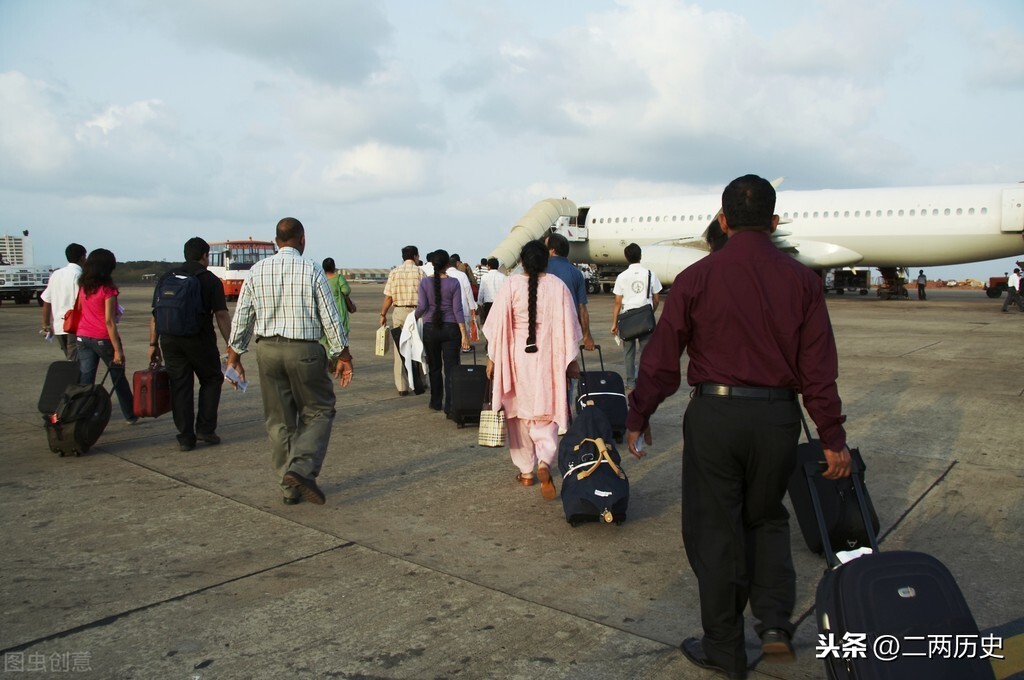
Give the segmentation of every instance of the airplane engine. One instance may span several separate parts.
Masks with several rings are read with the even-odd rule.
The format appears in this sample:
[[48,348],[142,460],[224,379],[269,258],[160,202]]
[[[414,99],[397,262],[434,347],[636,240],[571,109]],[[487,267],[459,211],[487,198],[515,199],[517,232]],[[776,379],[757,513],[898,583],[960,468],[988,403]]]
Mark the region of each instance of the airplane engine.
[[641,264],[653,272],[664,285],[670,285],[678,274],[682,270],[706,256],[708,251],[696,248],[673,245],[649,245],[643,247]]

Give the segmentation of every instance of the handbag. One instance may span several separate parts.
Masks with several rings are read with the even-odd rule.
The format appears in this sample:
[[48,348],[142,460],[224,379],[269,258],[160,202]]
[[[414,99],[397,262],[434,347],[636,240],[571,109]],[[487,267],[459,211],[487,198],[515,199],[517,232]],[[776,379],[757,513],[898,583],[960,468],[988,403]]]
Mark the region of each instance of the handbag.
[[[504,410],[500,408],[496,410],[491,408],[490,397],[484,403],[480,415],[478,441],[478,445],[483,447],[500,448],[506,446],[507,428]],[[491,383],[488,381],[488,396],[491,392]]]
[[355,303],[351,299],[348,295],[343,295],[347,311],[351,314],[357,312],[357,307]]
[[79,295],[75,301],[74,307],[66,312],[63,321],[63,329],[65,334],[75,334],[80,323],[82,310],[81,309],[81,296]]
[[[622,312],[618,317],[618,336],[625,341],[632,340],[646,336],[654,330],[656,323],[653,306],[649,303],[641,307]],[[651,272],[648,272],[647,296],[650,300]]]
[[375,340],[375,356],[382,357],[386,355],[387,350],[391,333],[386,325],[380,325],[376,333]]

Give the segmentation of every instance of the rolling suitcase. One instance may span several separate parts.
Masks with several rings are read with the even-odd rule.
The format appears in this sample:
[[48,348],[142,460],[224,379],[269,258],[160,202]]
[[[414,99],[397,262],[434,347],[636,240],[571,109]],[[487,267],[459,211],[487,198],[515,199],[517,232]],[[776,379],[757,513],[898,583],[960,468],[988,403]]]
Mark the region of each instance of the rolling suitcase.
[[151,364],[148,369],[137,371],[133,374],[133,412],[136,417],[150,417],[155,418],[172,410],[170,381],[168,371],[160,364]]
[[[824,660],[827,676],[832,679],[859,678],[902,680],[909,678],[960,680],[995,678],[992,666],[983,656],[979,629],[953,576],[939,560],[925,553],[906,551],[879,552],[874,532],[867,532],[872,552],[841,565],[832,550],[824,550],[828,567],[817,588],[815,607],[819,635],[818,656]],[[802,464],[823,545],[829,542],[817,488],[810,480],[822,469],[816,461]],[[860,473],[855,469],[852,475],[852,488],[859,501],[861,520],[866,527],[871,521]],[[973,646],[976,653],[966,653],[962,645]]]
[[586,371],[584,351],[580,346],[581,373],[575,407],[577,415],[583,412],[585,406],[594,405],[601,409],[608,419],[612,429],[614,441],[621,443],[626,430],[627,404],[623,379],[617,372],[605,370],[600,344],[594,347],[598,351],[601,367],[601,371]]
[[106,374],[99,384],[83,385],[70,385],[64,392],[54,412],[43,416],[49,446],[51,451],[61,456],[70,455],[79,456],[88,452],[99,438],[108,423],[111,413],[111,401],[109,393],[103,387]]
[[452,388],[451,403],[449,416],[460,428],[464,427],[467,421],[478,422],[483,403],[488,400],[486,371],[485,366],[477,364],[476,349],[473,347],[473,364],[461,364],[453,367],[451,380]]
[[601,409],[590,406],[578,414],[559,443],[558,462],[562,478],[561,498],[567,522],[575,527],[582,523],[597,521],[620,524],[625,521],[629,498],[629,483],[621,464],[621,459],[612,442],[613,433],[610,422]]
[[62,396],[67,388],[78,383],[80,371],[79,362],[64,361],[53,362],[48,368],[38,402],[38,410],[44,415],[52,414],[57,408]]
[[[812,438],[806,421],[801,410],[801,422],[808,442],[797,445],[797,464],[789,480],[788,493],[807,547],[814,553],[822,554],[823,546],[818,522],[811,499],[809,484],[815,485],[832,551],[843,551],[870,546],[870,540],[860,513],[858,497],[853,488],[852,477],[835,480],[827,480],[819,474],[807,477],[803,466],[808,463],[824,465],[825,458],[820,442]],[[855,469],[859,472],[865,499],[871,520],[872,537],[878,535],[879,521],[863,481],[865,466],[858,449],[852,447],[850,451]]]

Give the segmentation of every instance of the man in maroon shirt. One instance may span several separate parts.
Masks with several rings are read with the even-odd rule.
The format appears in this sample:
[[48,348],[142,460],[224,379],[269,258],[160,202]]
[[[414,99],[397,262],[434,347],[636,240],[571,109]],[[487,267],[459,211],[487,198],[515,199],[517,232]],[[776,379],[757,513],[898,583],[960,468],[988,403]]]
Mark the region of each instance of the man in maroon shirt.
[[795,576],[789,542],[788,514],[782,502],[795,461],[800,425],[798,393],[818,429],[828,463],[827,478],[848,476],[851,465],[836,382],[838,367],[836,347],[819,276],[772,245],[771,236],[778,224],[773,186],[761,177],[748,175],[735,180],[725,188],[719,224],[729,238],[725,246],[681,272],[674,281],[662,315],[642,357],[636,389],[630,396],[627,422],[629,451],[642,458],[636,444],[660,403],[679,389],[681,353],[689,354],[687,381],[694,388],[683,420],[683,535],[687,556],[698,581],[704,637],[684,640],[680,649],[694,663],[736,679],[746,677],[743,612],[749,599],[767,660],[793,660],[791,613],[795,603]]

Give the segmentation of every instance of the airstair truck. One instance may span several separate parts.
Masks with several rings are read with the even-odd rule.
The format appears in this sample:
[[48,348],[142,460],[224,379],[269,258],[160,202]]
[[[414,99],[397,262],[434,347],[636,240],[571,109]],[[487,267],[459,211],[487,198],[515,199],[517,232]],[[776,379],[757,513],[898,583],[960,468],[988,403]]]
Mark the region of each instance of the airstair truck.
[[40,295],[46,288],[52,268],[48,266],[38,266],[33,264],[33,251],[29,233],[26,229],[21,236],[12,236],[5,234],[0,237],[0,301],[9,300],[19,304],[28,304],[33,298],[42,306]]

